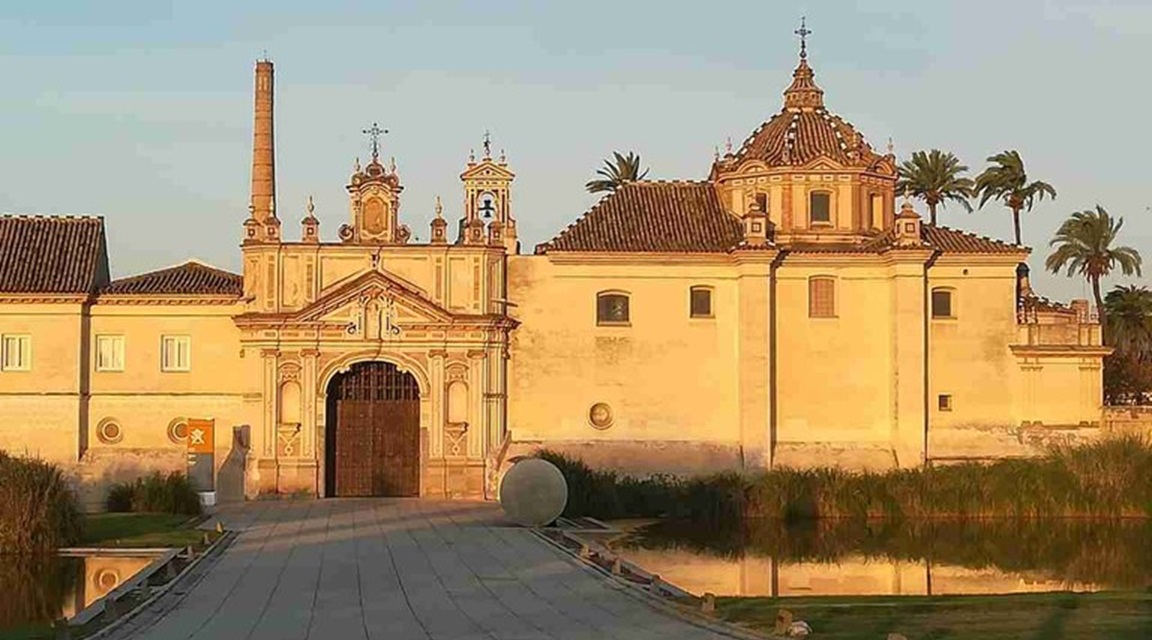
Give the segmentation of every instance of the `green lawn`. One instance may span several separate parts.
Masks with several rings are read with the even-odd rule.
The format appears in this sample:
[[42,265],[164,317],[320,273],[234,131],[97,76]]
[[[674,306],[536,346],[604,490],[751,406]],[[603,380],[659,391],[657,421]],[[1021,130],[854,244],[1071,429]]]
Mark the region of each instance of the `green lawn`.
[[766,632],[771,632],[779,609],[789,609],[796,619],[808,622],[813,629],[812,640],[884,640],[889,633],[901,633],[910,640],[1082,640],[1152,638],[1152,592],[1113,592],[1093,594],[1072,594],[1064,593],[993,596],[828,598],[717,598],[717,614],[728,621],[747,624]]
[[[180,547],[192,546],[198,548],[203,546],[203,532],[194,528],[195,519],[185,515],[142,513],[105,513],[89,515],[86,520],[85,532],[80,546],[87,547],[119,548]],[[214,540],[217,534],[213,531],[210,535]]]

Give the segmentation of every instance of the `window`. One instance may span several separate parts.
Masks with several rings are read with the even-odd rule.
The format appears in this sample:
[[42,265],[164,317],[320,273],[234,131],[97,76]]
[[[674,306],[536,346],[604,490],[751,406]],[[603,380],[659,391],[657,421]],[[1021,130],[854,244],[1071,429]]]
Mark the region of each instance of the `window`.
[[831,224],[830,205],[830,194],[826,192],[814,192],[809,195],[810,201],[810,222],[813,224]]
[[630,320],[629,309],[629,298],[627,294],[621,293],[600,293],[597,297],[597,323],[601,325],[628,324]]
[[162,343],[161,366],[162,371],[190,371],[190,336],[162,336]]
[[761,212],[767,213],[768,209],[768,197],[766,193],[756,193],[754,196],[754,202],[758,208]]
[[831,318],[836,316],[835,299],[835,279],[830,277],[814,277],[809,279],[809,317],[816,318]]
[[881,195],[873,193],[870,197],[870,215],[871,227],[875,229],[884,229],[883,210],[883,203]]
[[0,339],[0,371],[27,371],[31,369],[31,337],[27,335],[17,335],[5,334]]
[[712,290],[708,287],[699,286],[690,288],[690,316],[694,318],[709,318],[713,317],[712,302]]
[[124,371],[124,336],[98,335],[96,339],[96,371]]
[[931,293],[931,313],[933,318],[954,318],[953,299],[952,291],[948,289],[934,289]]
[[938,407],[939,411],[952,411],[952,396],[949,394],[942,394],[938,396]]

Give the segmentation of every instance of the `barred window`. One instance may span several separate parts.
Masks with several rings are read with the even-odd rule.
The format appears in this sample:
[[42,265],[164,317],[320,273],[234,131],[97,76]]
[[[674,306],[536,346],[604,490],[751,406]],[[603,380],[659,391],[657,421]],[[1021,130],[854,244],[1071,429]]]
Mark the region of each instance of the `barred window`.
[[96,371],[124,371],[124,337],[116,335],[97,335],[96,340]]
[[809,317],[816,318],[830,318],[836,316],[835,297],[835,279],[831,277],[814,277],[809,279]]

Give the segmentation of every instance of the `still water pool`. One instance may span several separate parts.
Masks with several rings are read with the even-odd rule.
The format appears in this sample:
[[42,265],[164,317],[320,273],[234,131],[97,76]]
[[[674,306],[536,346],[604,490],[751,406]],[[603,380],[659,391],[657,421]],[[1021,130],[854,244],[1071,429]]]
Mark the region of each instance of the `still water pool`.
[[46,624],[60,618],[70,618],[131,578],[154,560],[154,556],[94,555],[72,556],[0,556],[0,636],[6,631]]
[[909,522],[864,522],[856,520],[787,524],[776,521],[752,521],[720,531],[674,523],[656,523],[611,540],[608,544],[617,553],[666,580],[696,594],[779,597],[998,594],[1063,591],[1080,592],[1152,587],[1152,525],[1143,521],[1038,520],[1026,521]]

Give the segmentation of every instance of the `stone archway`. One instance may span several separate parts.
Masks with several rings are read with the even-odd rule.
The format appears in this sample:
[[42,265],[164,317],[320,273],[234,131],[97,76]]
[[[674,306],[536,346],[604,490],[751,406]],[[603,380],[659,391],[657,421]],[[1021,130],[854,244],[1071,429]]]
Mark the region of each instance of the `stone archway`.
[[420,489],[420,388],[415,376],[400,369],[392,362],[369,361],[353,363],[347,370],[332,376],[326,390],[325,431],[325,495],[334,497],[351,496],[419,496]]

